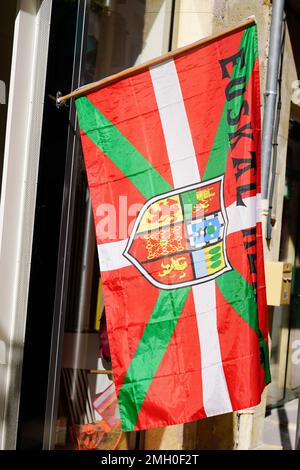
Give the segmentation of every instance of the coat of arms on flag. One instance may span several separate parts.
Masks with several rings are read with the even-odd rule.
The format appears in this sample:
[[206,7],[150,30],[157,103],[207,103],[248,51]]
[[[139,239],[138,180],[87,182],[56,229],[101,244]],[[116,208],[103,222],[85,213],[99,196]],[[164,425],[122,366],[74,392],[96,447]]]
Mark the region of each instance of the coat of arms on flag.
[[262,391],[270,379],[268,356],[268,338],[260,208],[260,110],[259,67],[256,26],[253,19],[232,30],[180,50],[106,81],[103,85],[76,100],[80,131],[94,215],[108,332],[114,377],[123,431],[128,431],[182,423],[249,407],[259,403]]
[[226,254],[226,236],[227,218],[223,198],[223,176],[211,180],[167,193],[150,199],[139,213],[125,251],[124,256],[135,265],[140,272],[154,285],[162,289],[171,289],[193,285],[213,279],[231,269]]

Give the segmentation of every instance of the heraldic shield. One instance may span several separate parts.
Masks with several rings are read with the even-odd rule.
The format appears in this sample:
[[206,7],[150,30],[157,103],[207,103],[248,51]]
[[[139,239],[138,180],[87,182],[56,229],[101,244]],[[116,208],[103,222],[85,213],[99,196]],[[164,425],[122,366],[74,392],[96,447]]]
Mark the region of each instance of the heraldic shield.
[[186,187],[174,190],[149,199],[142,208],[136,220],[125,250],[123,254],[152,284],[161,289],[174,289],[206,282],[215,278],[227,271],[231,270],[226,253],[226,234],[228,222],[224,201],[223,190],[223,175],[209,180]]

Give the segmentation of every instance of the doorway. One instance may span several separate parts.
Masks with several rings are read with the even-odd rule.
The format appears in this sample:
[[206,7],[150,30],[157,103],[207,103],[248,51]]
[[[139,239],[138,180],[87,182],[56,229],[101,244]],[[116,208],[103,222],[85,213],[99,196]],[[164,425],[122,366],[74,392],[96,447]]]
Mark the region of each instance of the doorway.
[[300,138],[300,123],[292,106],[292,112],[289,127],[285,186],[279,261],[291,263],[293,267],[291,298],[289,305],[283,305],[274,308],[271,335],[272,339],[271,354],[271,364],[272,382],[269,387],[268,402],[268,407],[280,406],[298,396],[298,389],[300,385],[300,263]]
[[[171,0],[160,0],[153,5],[150,0],[53,0],[51,26],[37,200],[26,332],[18,437],[18,449],[64,449],[75,448],[71,430],[76,426],[83,426],[99,419],[93,407],[94,398],[112,384],[111,366],[108,355],[103,352],[104,340],[100,336],[104,329],[103,303],[101,299],[101,286],[94,227],[86,176],[77,126],[75,107],[72,101],[58,110],[55,104],[55,95],[59,89],[63,94],[78,87],[167,52],[171,41],[173,15],[175,2]],[[138,434],[123,436],[123,448],[139,447]]]

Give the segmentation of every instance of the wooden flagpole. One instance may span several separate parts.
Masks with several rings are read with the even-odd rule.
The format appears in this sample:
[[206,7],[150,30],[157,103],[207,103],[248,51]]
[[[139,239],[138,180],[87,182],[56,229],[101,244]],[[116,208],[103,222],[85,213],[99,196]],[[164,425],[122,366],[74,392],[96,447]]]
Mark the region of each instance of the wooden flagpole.
[[113,374],[113,371],[111,370],[104,370],[94,369],[90,369],[89,368],[88,373],[93,374],[100,374],[109,375]]
[[228,28],[221,32],[211,36],[207,37],[188,45],[182,47],[155,58],[136,66],[124,70],[116,74],[104,78],[98,81],[83,86],[63,96],[57,95],[56,103],[58,107],[71,98],[76,98],[78,97],[105,86],[116,81],[134,74],[150,67],[158,64],[167,60],[178,56],[193,49],[206,45],[226,36],[250,26],[255,24],[255,19],[252,17],[233,27]]

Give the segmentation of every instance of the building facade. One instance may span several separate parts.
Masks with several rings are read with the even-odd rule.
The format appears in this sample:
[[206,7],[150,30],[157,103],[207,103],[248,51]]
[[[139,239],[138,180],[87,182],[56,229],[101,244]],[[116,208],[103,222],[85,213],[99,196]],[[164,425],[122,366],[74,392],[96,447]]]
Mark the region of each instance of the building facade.
[[[94,370],[110,371],[110,363],[103,351],[99,360],[99,324],[103,308],[93,221],[73,101],[57,110],[56,97],[58,90],[64,94],[71,90],[220,31],[254,14],[258,26],[262,103],[268,62],[272,2],[267,0],[18,0],[7,2],[2,8],[0,23],[1,46],[0,105],[0,174],[1,178],[0,229],[0,449],[50,449],[71,447],[69,428],[73,419],[88,422],[95,418],[86,402],[86,393],[103,391],[110,382],[111,374],[92,374]],[[118,448],[171,449],[251,449],[261,445],[266,406],[277,406],[296,396],[300,385],[300,334],[299,223],[300,183],[297,155],[300,144],[300,107],[299,76],[300,52],[297,37],[300,20],[300,8],[298,0],[286,0],[286,18],[282,25],[282,42],[272,165],[270,175],[269,211],[264,212],[265,258],[271,277],[267,276],[267,284],[291,289],[292,294],[278,303],[269,297],[272,381],[258,407],[183,425],[124,435]]]

